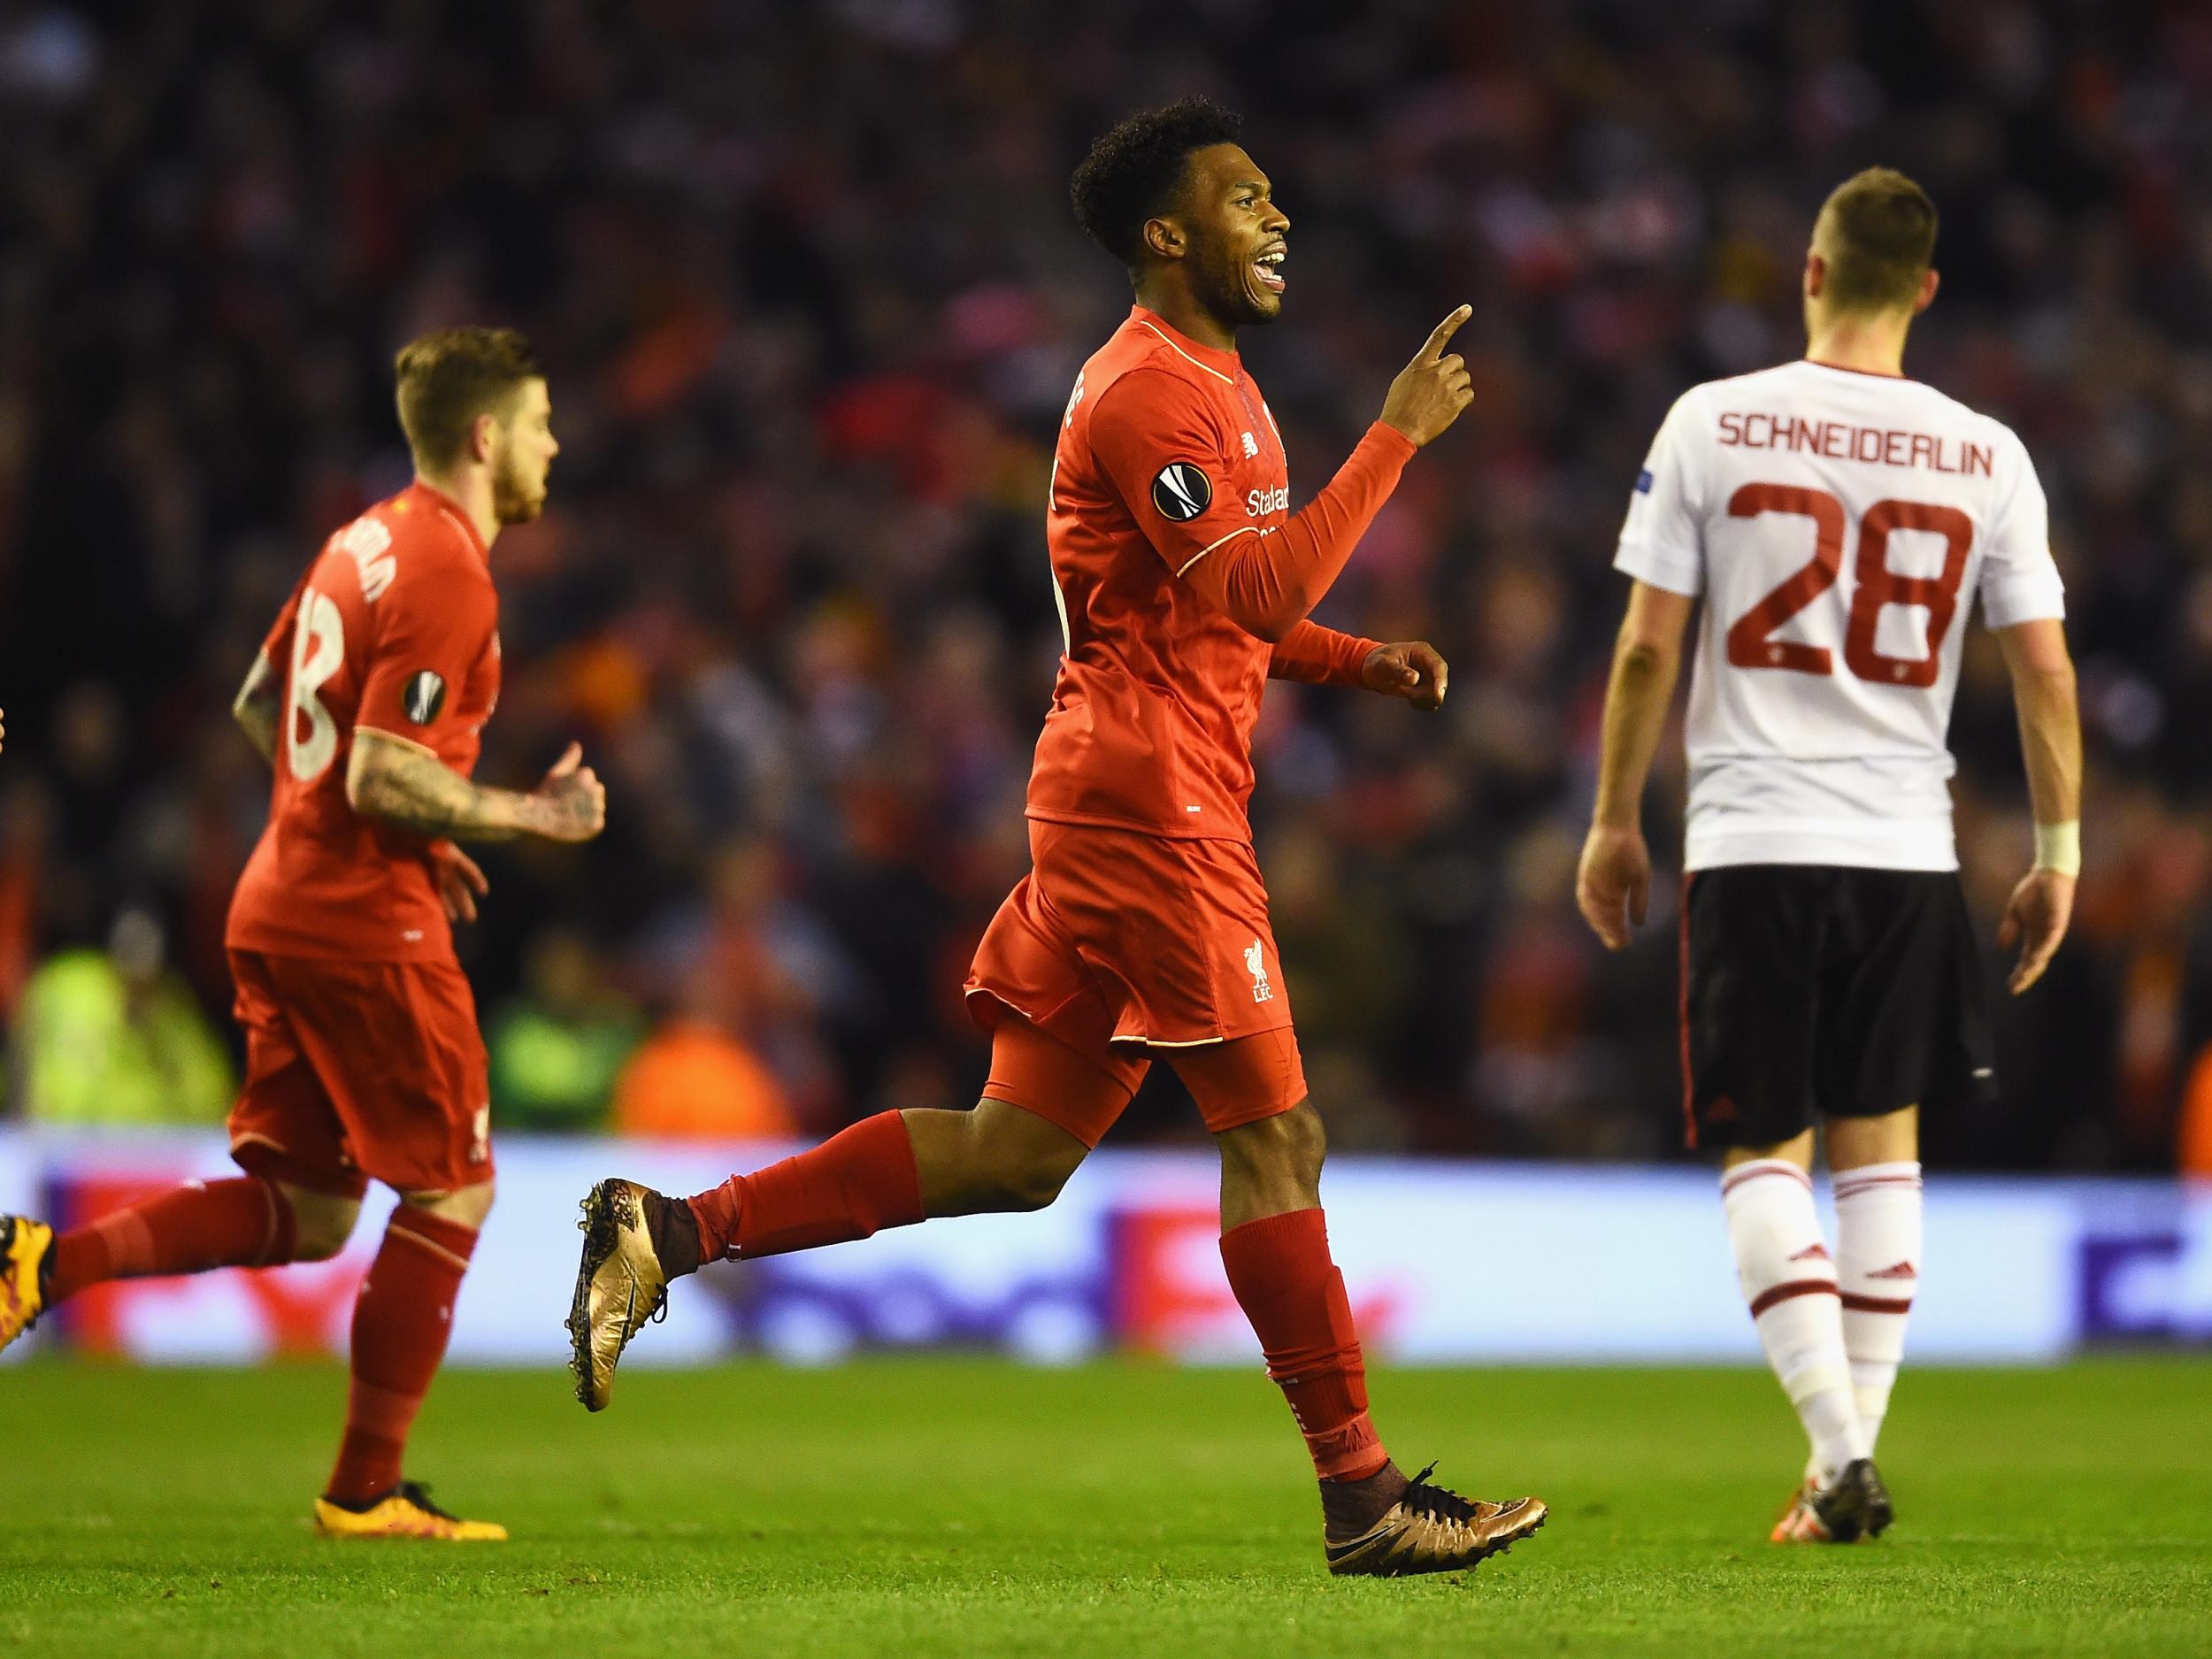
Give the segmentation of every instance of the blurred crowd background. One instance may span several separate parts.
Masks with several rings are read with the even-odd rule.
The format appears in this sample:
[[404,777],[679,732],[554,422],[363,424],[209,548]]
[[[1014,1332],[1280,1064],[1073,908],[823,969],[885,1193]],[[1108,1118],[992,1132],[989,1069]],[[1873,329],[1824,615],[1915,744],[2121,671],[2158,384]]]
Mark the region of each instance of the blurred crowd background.
[[[1073,228],[1064,184],[1090,137],[1130,108],[1203,89],[1236,108],[1293,223],[1286,319],[1243,344],[1288,441],[1296,501],[1324,482],[1435,319],[1463,299],[1477,404],[1409,472],[1321,616],[1382,637],[1429,637],[1454,663],[1445,713],[1300,686],[1270,690],[1255,819],[1312,1081],[1340,1148],[1586,1159],[1680,1156],[1672,872],[1637,949],[1606,958],[1571,904],[1619,580],[1609,557],[1643,449],[1681,388],[1797,354],[1801,249],[1824,193],[1870,162],[1907,168],[1942,206],[1940,301],[1915,334],[1908,370],[2018,427],[2044,473],[2069,592],[2093,762],[2077,931],[2044,986],[2003,1012],[2001,1105],[1932,1133],[1934,1159],[1992,1168],[2212,1169],[2212,750],[2200,727],[2212,688],[2212,15],[2195,6],[1976,0],[1936,5],[1228,0],[1046,7],[1001,0],[657,1],[502,7],[266,3],[0,6],[0,997],[12,1047],[9,1110],[44,1120],[184,1122],[220,1117],[235,1072],[221,919],[265,807],[266,778],[226,710],[266,626],[324,536],[408,476],[388,396],[392,352],[419,331],[465,320],[522,326],[549,361],[561,453],[547,517],[498,544],[507,687],[480,776],[525,787],[573,734],[609,782],[610,832],[584,851],[490,848],[491,902],[463,944],[488,1026],[498,1122],[509,1129],[822,1133],[873,1109],[971,1102],[986,1057],[957,995],[972,941],[1027,863],[1021,795],[1058,647],[1041,522],[1052,434],[1077,368],[1126,308],[1123,273]],[[2010,705],[1998,656],[1977,630],[1955,720],[1960,835],[1977,914],[1990,927],[2031,849]],[[1199,1135],[1161,1067],[1124,1137]],[[1649,807],[1655,849],[1678,856],[1679,750]]]

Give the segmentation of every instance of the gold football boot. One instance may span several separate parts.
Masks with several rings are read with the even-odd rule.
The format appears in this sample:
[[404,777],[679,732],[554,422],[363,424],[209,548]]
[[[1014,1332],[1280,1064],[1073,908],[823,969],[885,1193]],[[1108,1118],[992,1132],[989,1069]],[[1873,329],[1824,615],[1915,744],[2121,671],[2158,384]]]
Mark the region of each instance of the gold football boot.
[[1391,1508],[1364,1533],[1341,1543],[1325,1545],[1330,1571],[1335,1575],[1391,1577],[1463,1571],[1502,1552],[1543,1526],[1548,1512],[1541,1499],[1524,1496],[1503,1503],[1469,1500],[1428,1481],[1433,1463],[1411,1479]]
[[649,1205],[671,1202],[639,1184],[620,1179],[599,1182],[583,1202],[580,1227],[585,1238],[567,1328],[571,1340],[576,1398],[590,1410],[599,1411],[609,1404],[616,1368],[626,1346],[646,1323],[664,1315],[670,1274],[663,1264],[648,1222]]

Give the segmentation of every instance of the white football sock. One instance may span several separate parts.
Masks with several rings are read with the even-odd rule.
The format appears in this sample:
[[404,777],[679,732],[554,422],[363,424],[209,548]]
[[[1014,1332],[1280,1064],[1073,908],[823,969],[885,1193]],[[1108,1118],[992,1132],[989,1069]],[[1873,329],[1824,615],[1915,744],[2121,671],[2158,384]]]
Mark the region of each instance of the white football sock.
[[1835,1265],[1821,1236],[1809,1177],[1787,1160],[1766,1159],[1739,1164],[1723,1172],[1722,1194],[1740,1283],[1769,1363],[1797,1410],[1811,1443],[1813,1460],[1823,1485],[1832,1480],[1851,1460],[1869,1455],[1857,1412],[1843,1335]]
[[1837,1265],[1842,1304],[1842,1325],[1859,1414],[1870,1455],[1878,1437],[1903,1352],[1908,1317],[1917,1280],[1923,1249],[1923,1192],[1920,1164],[1912,1160],[1864,1165],[1835,1173],[1833,1181],[1838,1227]]

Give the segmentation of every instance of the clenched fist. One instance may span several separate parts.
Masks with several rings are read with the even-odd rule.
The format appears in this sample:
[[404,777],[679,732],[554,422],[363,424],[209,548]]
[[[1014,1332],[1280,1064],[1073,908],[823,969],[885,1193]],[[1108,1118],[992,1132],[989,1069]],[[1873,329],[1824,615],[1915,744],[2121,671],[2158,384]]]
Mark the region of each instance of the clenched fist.
[[1448,665],[1439,651],[1425,641],[1403,641],[1379,645],[1369,653],[1363,664],[1363,684],[1371,691],[1400,698],[1427,712],[1440,708],[1447,691]]
[[1418,446],[1425,446],[1448,429],[1472,400],[1471,381],[1462,356],[1443,352],[1451,337],[1471,314],[1471,306],[1463,304],[1440,322],[1409,364],[1392,382],[1379,419]]

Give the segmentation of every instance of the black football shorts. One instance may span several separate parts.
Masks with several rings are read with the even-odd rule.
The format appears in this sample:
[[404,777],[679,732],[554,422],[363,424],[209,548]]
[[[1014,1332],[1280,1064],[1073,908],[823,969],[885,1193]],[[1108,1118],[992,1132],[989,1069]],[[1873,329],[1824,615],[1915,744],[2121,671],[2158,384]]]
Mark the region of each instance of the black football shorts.
[[1692,875],[1683,904],[1683,1045],[1688,1144],[1701,1148],[1768,1147],[1793,1139],[1821,1116],[1873,1117],[1914,1105],[1935,1111],[1989,1095],[1994,1086],[1990,1010],[1982,963],[1956,874],[1827,866],[1763,864],[1719,867]]

